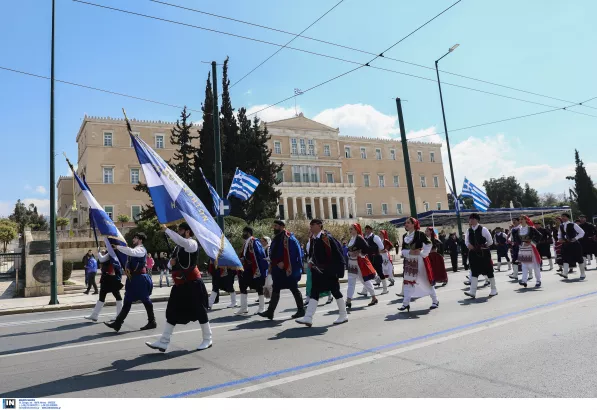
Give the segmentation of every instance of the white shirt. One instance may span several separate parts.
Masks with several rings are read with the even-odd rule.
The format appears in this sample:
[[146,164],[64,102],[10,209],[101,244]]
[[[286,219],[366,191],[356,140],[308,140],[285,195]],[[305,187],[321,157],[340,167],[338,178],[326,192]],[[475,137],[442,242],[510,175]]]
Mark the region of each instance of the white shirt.
[[[320,231],[318,234],[313,236],[314,239],[319,239],[321,236],[323,231]],[[310,248],[310,244],[311,238],[310,238],[307,243],[306,249],[308,254]]]
[[110,260],[110,255],[107,253],[103,255],[100,253],[98,256],[98,260],[100,263],[104,263]]
[[[482,228],[482,235],[486,240],[487,241],[485,245],[485,246],[489,247],[493,244],[493,240],[490,233],[487,228],[483,227]],[[467,228],[465,235],[465,243],[467,247],[470,245],[469,238],[469,231]],[[475,231],[479,228],[479,224],[470,227],[474,231]]]
[[[431,251],[431,250],[433,246],[430,242],[429,244],[423,244],[423,247],[420,254],[417,256],[421,256],[423,258],[427,257]],[[411,244],[414,239],[414,236],[416,231],[411,231],[413,232],[408,233],[403,242],[407,244]],[[402,256],[406,258],[407,257],[413,257],[413,255],[410,255],[410,249],[403,249],[402,252]]]
[[246,252],[247,252],[250,241],[254,238],[253,237],[249,237],[249,238],[245,240],[245,242],[243,246],[243,250],[242,253],[243,257],[246,257]]
[[146,256],[147,252],[143,245],[139,245],[134,248],[130,248],[125,246],[117,246],[117,249],[124,254],[131,257],[142,257]]
[[192,238],[187,239],[181,236],[177,233],[169,229],[166,229],[165,233],[179,246],[183,248],[187,253],[193,253],[197,252],[198,248],[198,244],[196,240]]
[[365,239],[369,239],[372,235],[373,237],[374,242],[378,247],[379,251],[380,251],[384,250],[384,246],[382,241],[380,237],[379,236],[372,233],[370,235],[366,236],[365,235]]
[[[567,225],[571,223],[573,223],[575,231],[576,231],[577,235],[574,240],[577,240],[583,238],[585,234],[584,230],[577,224],[569,221],[567,222],[563,222],[562,225],[565,232],[567,231]],[[564,239],[563,235],[562,234],[561,228],[558,228],[558,239]]]

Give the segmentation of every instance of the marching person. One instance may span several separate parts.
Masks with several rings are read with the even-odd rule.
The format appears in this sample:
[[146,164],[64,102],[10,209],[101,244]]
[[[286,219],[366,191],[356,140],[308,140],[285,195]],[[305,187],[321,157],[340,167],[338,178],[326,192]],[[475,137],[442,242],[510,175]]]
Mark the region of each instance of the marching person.
[[297,312],[291,317],[296,319],[305,315],[305,313],[302,295],[298,288],[298,283],[301,277],[302,267],[302,253],[300,244],[294,235],[286,229],[285,221],[277,220],[273,224],[273,229],[275,234],[270,249],[270,263],[269,272],[272,276],[273,282],[272,294],[268,310],[258,315],[273,320],[275,311],[280,299],[280,290],[289,289],[293,295],[297,308]]
[[[519,250],[522,243],[519,232],[520,226],[520,218],[516,217],[512,219],[512,226],[510,231],[510,235],[509,239],[511,244],[511,248],[510,250],[512,258],[513,270],[509,277],[514,280],[518,282],[518,277],[521,273],[521,265],[518,259]],[[528,279],[532,279],[531,275]]]
[[417,299],[426,296],[430,296],[432,300],[432,304],[429,309],[431,310],[439,308],[439,303],[434,286],[434,281],[432,269],[428,256],[432,248],[431,240],[424,233],[420,231],[420,224],[418,220],[410,216],[405,222],[405,228],[407,232],[403,237],[402,255],[404,258],[403,291],[404,297],[402,306],[397,310],[402,311],[410,311],[410,303],[412,299]]
[[177,245],[173,251],[169,266],[172,270],[174,285],[171,290],[166,309],[166,324],[159,340],[154,342],[145,342],[148,347],[164,352],[167,350],[175,326],[179,324],[185,325],[191,322],[199,321],[202,333],[202,341],[197,350],[201,351],[212,347],[212,333],[207,313],[208,303],[208,296],[206,288],[201,278],[201,274],[197,266],[197,261],[199,246],[198,242],[193,238],[193,231],[187,223],[183,222],[178,227],[178,234],[163,225],[166,235]]
[[553,262],[551,252],[551,245],[553,242],[552,234],[551,231],[543,227],[541,222],[535,223],[537,231],[541,234],[541,239],[537,245],[537,249],[541,258],[546,258],[548,261],[550,266],[549,270],[553,270]]
[[381,238],[373,232],[372,226],[368,225],[365,228],[365,233],[364,238],[367,243],[368,247],[367,255],[377,274],[376,284],[379,285],[378,279],[383,286],[383,290],[382,294],[388,293],[386,276],[383,270],[383,262],[382,253],[386,252]]
[[234,286],[235,270],[224,267],[219,267],[216,269],[212,259],[211,258],[208,267],[208,272],[212,278],[212,289],[208,303],[208,308],[212,309],[213,305],[219,300],[219,292],[222,290],[229,293],[231,301],[227,308],[233,308],[238,306],[237,302],[236,293]]
[[389,251],[395,247],[390,240],[387,230],[380,230],[380,233],[383,239],[384,251],[381,255],[383,263],[383,269],[384,275],[389,282],[389,287],[394,286],[395,282],[394,277],[394,268],[392,259]]
[[239,282],[241,302],[240,308],[234,315],[246,315],[249,313],[248,308],[248,288],[257,291],[259,307],[257,313],[261,313],[265,312],[265,299],[263,291],[267,274],[268,261],[266,259],[266,255],[260,241],[253,236],[253,229],[249,227],[244,227],[242,237],[245,241],[240,257],[244,271],[239,272]]
[[593,255],[597,255],[597,241],[596,243],[597,230],[594,224],[587,222],[586,215],[579,215],[580,222],[579,227],[586,233],[579,241],[583,249],[583,254],[585,261],[586,266],[590,266]]
[[455,233],[451,233],[449,237],[446,242],[446,247],[448,250],[450,255],[452,268],[453,272],[458,272],[458,241]]
[[333,323],[336,325],[348,322],[347,307],[340,289],[339,278],[344,277],[344,260],[340,243],[328,232],[323,230],[323,222],[319,219],[313,219],[310,223],[310,229],[311,237],[307,245],[308,259],[309,266],[312,271],[312,275],[313,282],[308,306],[304,317],[297,319],[297,323],[311,327],[313,322],[313,317],[318,305],[318,298],[322,292],[330,291],[336,300],[339,311],[339,316]]
[[541,271],[540,267],[541,259],[540,255],[535,244],[541,240],[541,233],[534,227],[534,223],[524,214],[521,219],[521,225],[518,231],[522,243],[519,250],[518,259],[522,266],[522,279],[518,282],[522,286],[527,287],[527,284],[529,268],[535,269],[536,281],[535,287],[538,288],[541,286]]
[[111,257],[105,249],[102,249],[98,254],[98,259],[101,264],[101,272],[99,298],[91,314],[91,315],[85,317],[85,319],[96,322],[105,303],[105,298],[108,293],[112,293],[116,301],[116,315],[120,314],[123,304],[120,292],[123,286],[121,282],[122,277],[122,273],[120,269],[114,267]]
[[491,287],[489,298],[498,295],[496,286],[496,282],[489,248],[493,243],[491,235],[487,229],[479,224],[480,220],[480,216],[476,213],[472,213],[469,217],[470,228],[465,232],[465,241],[466,245],[469,250],[469,260],[471,271],[471,283],[469,291],[464,292],[467,297],[476,298],[476,294],[478,283],[478,277],[482,275],[486,276],[489,280]]
[[376,270],[369,260],[368,254],[370,250],[369,245],[363,236],[360,224],[356,223],[351,225],[349,229],[351,237],[348,243],[348,247],[349,251],[348,256],[348,285],[346,302],[346,306],[349,310],[352,306],[351,303],[354,293],[357,281],[363,284],[363,288],[371,294],[372,300],[368,306],[372,306],[378,303],[372,281],[375,279]]
[[432,244],[432,248],[428,256],[432,269],[434,280],[437,283],[441,282],[445,286],[448,282],[448,276],[445,265],[443,254],[441,254],[442,244],[437,238],[437,235],[432,227],[428,227],[426,233],[430,240]]
[[[266,236],[264,236],[264,237],[260,239],[261,244],[265,254],[265,260],[266,260],[268,264],[268,268],[269,268],[270,256],[270,249],[271,243],[272,241],[270,237]],[[270,296],[266,296],[265,299],[267,304]],[[259,297],[255,302],[255,303],[259,303]]]
[[148,324],[144,326],[139,330],[144,330],[155,329],[157,326],[152,303],[150,297],[153,290],[153,284],[151,275],[147,273],[146,262],[146,258],[147,252],[143,244],[146,239],[146,235],[142,232],[135,234],[132,241],[134,248],[130,248],[125,246],[115,246],[115,249],[128,256],[126,264],[127,281],[125,287],[125,296],[122,310],[114,322],[104,324],[118,332],[121,328],[123,323],[130,311],[133,302],[137,301],[141,301],[146,309],[148,320]]
[[[306,297],[303,305],[308,305],[310,300],[310,295],[312,287],[312,271],[309,265],[308,259],[312,255],[309,255],[309,247],[312,236],[310,232],[310,237],[306,247],[307,251],[307,259],[303,263],[303,269],[307,276],[306,281]],[[326,300],[326,305],[331,303],[334,299],[330,291],[320,292],[319,297],[328,297],[327,302]]]
[[508,237],[503,231],[501,227],[497,227],[494,239],[494,243],[496,244],[497,254],[497,262],[498,260],[497,270],[499,273],[502,263],[502,258],[506,259],[508,266],[508,272],[512,268],[509,256],[508,255]]
[[580,279],[582,280],[586,278],[585,267],[583,255],[583,250],[579,240],[584,237],[585,233],[576,223],[570,221],[570,215],[566,213],[561,214],[562,222],[559,228],[558,239],[563,240],[562,248],[563,270],[559,275],[567,279],[570,270],[570,266],[579,265],[580,275]]
[[557,273],[563,272],[563,265],[562,248],[564,240],[558,238],[559,228],[563,222],[561,217],[555,217],[555,224],[553,228],[553,238],[555,242],[554,245],[554,252],[556,256],[555,260],[558,267]]

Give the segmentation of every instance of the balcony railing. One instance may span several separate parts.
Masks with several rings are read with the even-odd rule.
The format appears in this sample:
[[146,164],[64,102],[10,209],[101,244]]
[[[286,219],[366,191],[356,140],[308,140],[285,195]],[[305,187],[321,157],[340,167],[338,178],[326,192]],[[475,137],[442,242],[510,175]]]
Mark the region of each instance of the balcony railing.
[[355,187],[355,184],[347,183],[337,183],[315,182],[282,182],[277,186],[284,187],[310,187],[333,188],[350,188]]

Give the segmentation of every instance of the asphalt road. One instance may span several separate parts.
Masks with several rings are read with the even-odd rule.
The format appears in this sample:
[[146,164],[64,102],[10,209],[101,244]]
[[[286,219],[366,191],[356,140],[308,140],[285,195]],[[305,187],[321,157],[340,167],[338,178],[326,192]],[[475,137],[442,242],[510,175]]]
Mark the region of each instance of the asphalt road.
[[[401,288],[395,285],[374,307],[366,307],[367,299],[356,299],[347,324],[332,326],[338,312],[335,303],[325,306],[322,299],[312,328],[303,327],[288,318],[295,311],[290,293],[284,293],[274,322],[258,317],[234,317],[225,296],[210,316],[214,334],[214,347],[200,353],[194,350],[201,343],[201,332],[197,323],[177,327],[168,351],[165,355],[148,349],[143,343],[158,337],[164,322],[165,303],[157,303],[158,331],[138,331],[147,319],[142,305],[135,305],[121,332],[116,334],[101,323],[89,323],[81,318],[89,312],[65,311],[0,317],[0,397],[195,397],[209,396],[228,397],[595,397],[597,393],[597,314],[597,272],[589,270],[587,280],[580,282],[575,274],[566,282],[552,272],[544,272],[543,287],[522,289],[502,272],[497,275],[499,296],[487,300],[488,288],[480,289],[476,301],[467,300],[462,293],[464,273],[451,274],[448,286],[437,289],[441,308],[429,312],[430,298],[414,301],[411,313],[397,313],[401,298],[394,296]],[[102,311],[104,321],[113,314],[114,307]]]

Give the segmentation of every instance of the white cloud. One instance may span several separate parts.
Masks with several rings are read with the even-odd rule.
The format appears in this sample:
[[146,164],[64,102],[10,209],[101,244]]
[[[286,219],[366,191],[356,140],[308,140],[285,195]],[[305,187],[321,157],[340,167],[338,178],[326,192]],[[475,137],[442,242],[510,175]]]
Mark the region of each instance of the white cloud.
[[46,192],[47,192],[45,187],[41,186],[37,186],[35,190],[38,193],[44,195],[42,194],[46,194]]
[[[290,118],[295,116],[297,112],[301,112],[300,106],[297,106],[296,111],[294,107],[281,107],[275,106],[260,112],[256,114],[257,117],[266,122],[276,121]],[[258,105],[247,108],[247,114],[251,114],[268,107],[268,105]]]
[[399,135],[399,129],[397,125],[397,116],[383,114],[370,105],[360,104],[347,104],[337,108],[326,109],[314,117],[314,120],[335,128],[339,128],[342,135],[374,137],[390,137]]
[[[50,214],[50,200],[48,199],[31,198],[27,198],[22,200],[22,201],[27,207],[31,204],[35,205],[38,209],[38,213],[47,216]],[[13,204],[13,210],[14,208],[14,202]]]

